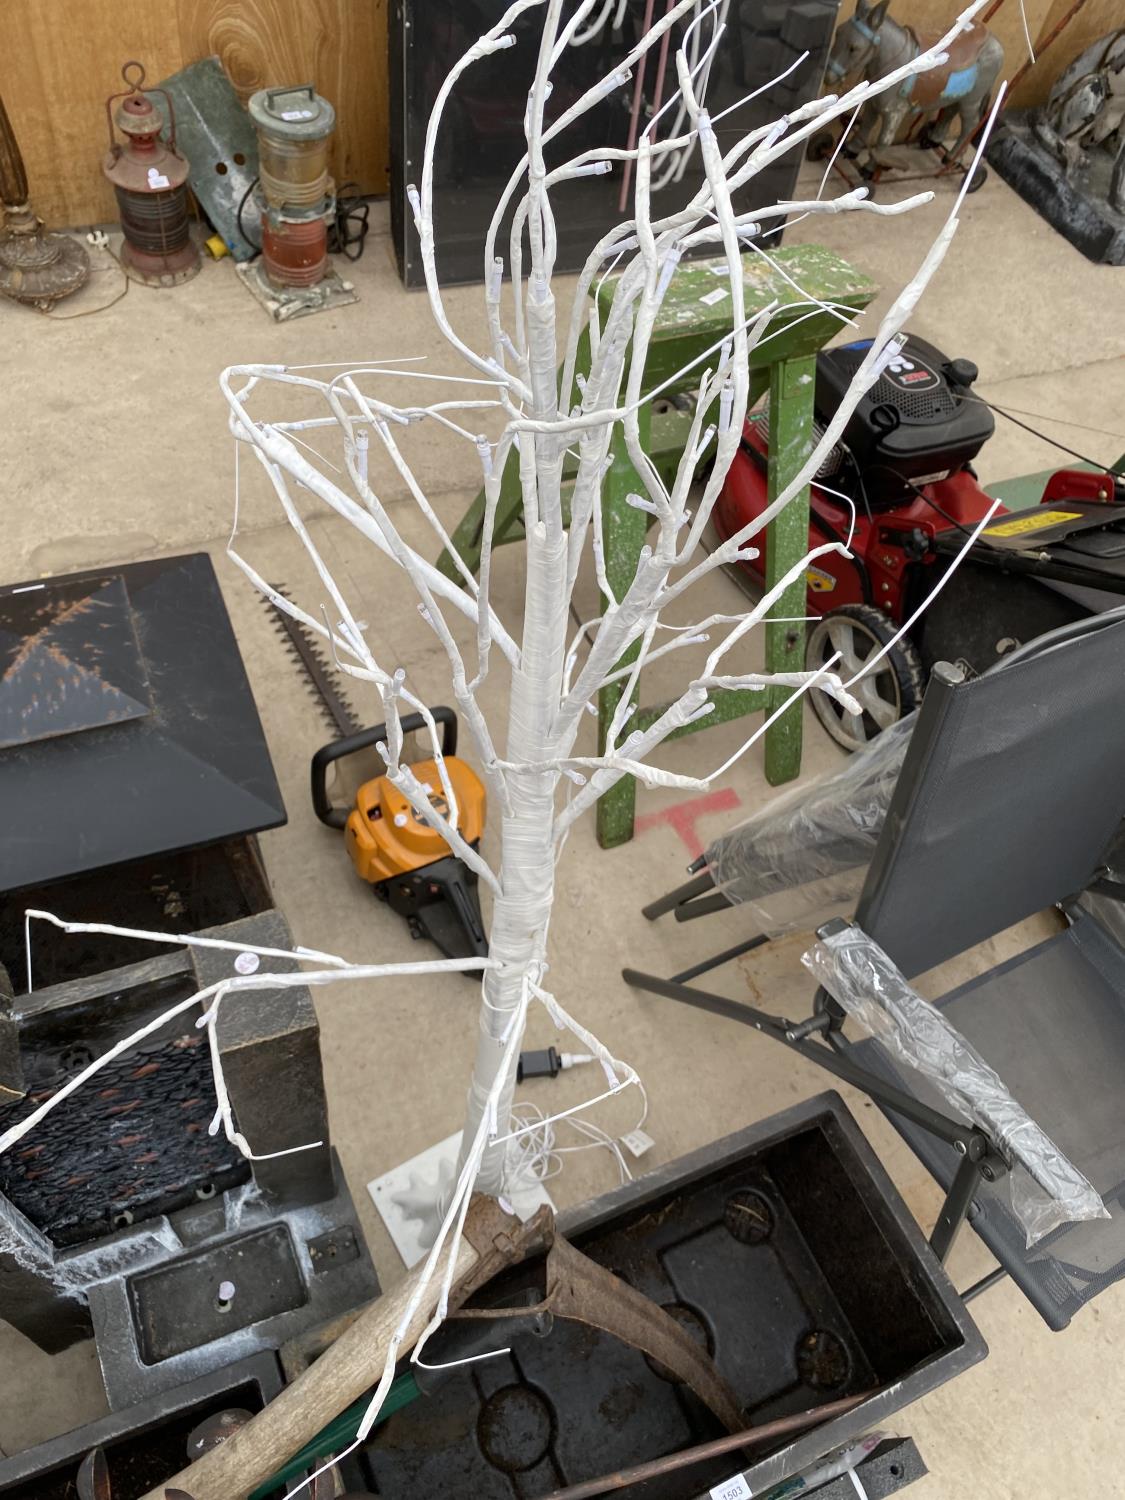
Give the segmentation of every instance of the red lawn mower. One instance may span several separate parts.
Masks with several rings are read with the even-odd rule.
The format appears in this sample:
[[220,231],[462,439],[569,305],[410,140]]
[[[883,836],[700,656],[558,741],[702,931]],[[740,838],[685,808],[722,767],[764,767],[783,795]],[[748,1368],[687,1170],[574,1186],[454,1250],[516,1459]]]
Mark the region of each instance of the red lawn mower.
[[[994,430],[993,410],[971,392],[978,368],[966,359],[950,360],[930,343],[911,335],[863,399],[815,477],[810,500],[810,547],[852,537],[850,558],[829,552],[808,569],[807,666],[813,670],[841,651],[841,669],[850,676],[883,647],[929,595],[994,502],[978,482],[971,463]],[[1125,587],[1125,481],[1112,472],[1068,469],[1052,475],[1037,506],[1020,513],[1000,509],[928,610],[856,689],[863,715],[849,714],[815,688],[810,695],[816,714],[833,739],[852,751],[917,706],[934,661],[949,660],[978,675],[1009,650],[1061,624],[1121,602]],[[743,440],[713,512],[714,527],[724,540],[762,512],[767,503],[768,409],[759,408],[746,421]],[[819,439],[871,344],[861,341],[822,351],[817,360],[815,435]],[[759,559],[738,566],[759,583],[764,582],[765,546]]]

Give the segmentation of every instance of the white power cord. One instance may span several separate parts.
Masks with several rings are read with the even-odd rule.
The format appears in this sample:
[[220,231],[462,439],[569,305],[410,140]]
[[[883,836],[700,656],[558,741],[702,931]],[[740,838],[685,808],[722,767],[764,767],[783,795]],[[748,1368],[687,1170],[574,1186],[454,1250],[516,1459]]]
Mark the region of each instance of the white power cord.
[[[642,1111],[636,1126],[624,1136],[615,1137],[600,1126],[577,1115],[569,1115],[560,1120],[551,1119],[537,1104],[529,1100],[517,1101],[512,1108],[513,1122],[519,1133],[511,1143],[508,1161],[509,1172],[515,1180],[545,1182],[558,1176],[563,1169],[565,1155],[597,1148],[608,1150],[616,1161],[622,1184],[633,1178],[622,1145],[640,1155],[626,1140],[641,1130],[647,1119],[648,1103],[643,1086],[638,1082],[642,1100]],[[558,1145],[557,1127],[564,1124],[585,1138],[582,1144]],[[577,1053],[575,1061],[594,1060]]]

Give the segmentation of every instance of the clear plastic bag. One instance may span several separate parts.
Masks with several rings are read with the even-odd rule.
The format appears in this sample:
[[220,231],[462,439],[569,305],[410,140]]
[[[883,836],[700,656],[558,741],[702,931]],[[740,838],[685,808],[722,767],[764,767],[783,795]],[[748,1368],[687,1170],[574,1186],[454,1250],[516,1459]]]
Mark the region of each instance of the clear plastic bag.
[[956,1113],[981,1127],[996,1144],[1010,1167],[1011,1207],[1026,1232],[1028,1248],[1066,1222],[1111,1217],[1095,1189],[1013,1097],[999,1076],[936,1007],[917,994],[883,950],[858,927],[852,926],[819,941],[802,958],[814,977],[867,1032],[877,1039],[896,1060],[926,1076]]
[[913,713],[878,735],[867,748],[851,756],[840,769],[785,792],[741,824],[712,842],[705,856],[716,886],[734,904],[746,904],[761,932],[772,938],[791,931],[815,929],[831,916],[852,914],[877,842],[916,719]]

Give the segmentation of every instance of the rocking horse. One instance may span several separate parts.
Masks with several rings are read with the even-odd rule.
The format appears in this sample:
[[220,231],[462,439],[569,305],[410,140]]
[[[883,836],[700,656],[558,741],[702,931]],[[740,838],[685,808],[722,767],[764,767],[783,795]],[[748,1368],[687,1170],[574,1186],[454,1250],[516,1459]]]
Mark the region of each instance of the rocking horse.
[[[988,110],[993,86],[1003,67],[1004,53],[999,40],[983,26],[971,23],[949,47],[946,64],[907,78],[900,88],[877,96],[864,106],[856,126],[857,150],[846,143],[841,154],[855,161],[862,177],[876,183],[889,166],[875,152],[895,144],[907,126],[906,142],[939,152],[941,163],[933,176],[964,169],[959,161],[962,150],[981,125]],[[826,70],[826,82],[833,87],[847,79],[880,80],[920,54],[937,39],[895,22],[888,14],[890,0],[857,0],[855,13],[838,27]],[[808,152],[811,159],[825,159],[834,153],[838,141],[827,131],[811,140]],[[942,143],[954,116],[959,119],[960,133],[950,149]],[[968,191],[977,191],[987,174],[982,166],[975,172]]]

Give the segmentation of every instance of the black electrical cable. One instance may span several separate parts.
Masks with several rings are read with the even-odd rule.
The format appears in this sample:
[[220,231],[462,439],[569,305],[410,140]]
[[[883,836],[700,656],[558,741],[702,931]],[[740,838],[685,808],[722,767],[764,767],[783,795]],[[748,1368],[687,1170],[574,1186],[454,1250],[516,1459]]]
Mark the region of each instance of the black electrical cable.
[[935,501],[910,479],[903,475],[892,466],[887,464],[873,464],[868,467],[873,470],[880,469],[890,473],[901,483],[907,487],[918,498],[928,505],[951,525],[967,536],[973,535],[971,529],[966,527]]
[[1113,472],[1108,465],[1090,458],[1052,438],[1020,419],[1004,408],[993,404],[974,392],[961,391],[962,399],[975,401],[986,406],[990,410],[1001,415],[1018,427],[1070,456],[1090,465],[1093,469],[1108,473]]
[[252,192],[259,182],[259,178],[255,177],[251,182],[240,200],[236,213],[236,221],[239,234],[254,251],[261,252],[261,245],[250,238],[244,227],[242,218],[245,206]]
[[329,228],[329,252],[343,254],[349,261],[357,261],[363,253],[369,226],[370,206],[359,193],[357,182],[346,182],[337,190],[335,214]]

